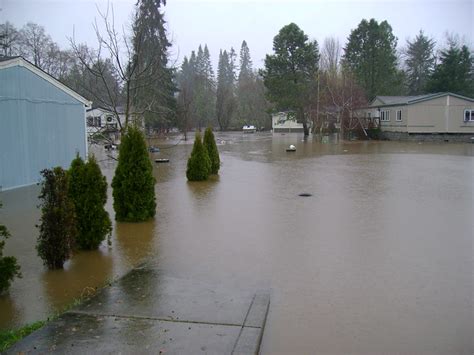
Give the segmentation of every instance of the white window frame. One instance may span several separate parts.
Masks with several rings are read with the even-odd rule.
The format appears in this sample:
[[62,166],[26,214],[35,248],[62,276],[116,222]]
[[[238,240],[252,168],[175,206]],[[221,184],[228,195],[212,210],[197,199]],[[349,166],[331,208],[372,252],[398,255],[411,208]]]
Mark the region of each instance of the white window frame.
[[389,122],[390,120],[390,110],[384,110],[380,112],[380,121],[383,122]]
[[[466,122],[474,122],[474,110],[469,109],[465,109],[464,112],[463,121]],[[470,112],[470,113],[469,117],[470,116],[468,120],[465,119],[466,115],[466,113]]]
[[402,120],[402,110],[400,109],[401,110],[397,110],[396,113],[396,121],[401,122]]

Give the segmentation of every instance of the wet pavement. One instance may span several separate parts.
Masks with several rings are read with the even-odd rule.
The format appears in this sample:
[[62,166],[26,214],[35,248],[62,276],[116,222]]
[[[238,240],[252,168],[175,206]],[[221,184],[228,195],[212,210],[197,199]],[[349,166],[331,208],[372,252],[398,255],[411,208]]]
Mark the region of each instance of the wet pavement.
[[149,264],[135,269],[81,305],[67,312],[38,331],[25,338],[6,352],[10,354],[25,353],[108,353],[225,354],[258,354],[270,301],[269,294],[264,291],[256,292],[230,289],[193,280],[168,277]]

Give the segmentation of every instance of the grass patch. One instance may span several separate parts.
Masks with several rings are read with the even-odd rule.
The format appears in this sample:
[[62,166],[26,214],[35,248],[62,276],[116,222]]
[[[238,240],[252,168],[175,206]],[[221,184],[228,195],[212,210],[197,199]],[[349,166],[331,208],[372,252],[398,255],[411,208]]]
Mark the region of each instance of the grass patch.
[[11,330],[0,331],[0,353],[6,350],[14,344],[51,321],[54,321],[64,313],[79,305],[95,295],[103,287],[111,286],[112,282],[110,279],[106,281],[102,287],[85,287],[79,298],[74,298],[71,302],[45,320],[38,321],[24,326],[20,328]]
[[39,321],[32,323],[20,328],[12,330],[4,331],[0,331],[0,352],[4,351],[18,341],[27,336],[31,333],[40,328],[47,322],[45,321]]

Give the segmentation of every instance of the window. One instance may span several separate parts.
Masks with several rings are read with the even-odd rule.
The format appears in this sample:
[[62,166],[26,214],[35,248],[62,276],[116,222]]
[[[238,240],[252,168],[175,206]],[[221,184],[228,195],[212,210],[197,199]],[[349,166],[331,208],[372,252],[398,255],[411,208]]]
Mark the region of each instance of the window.
[[380,118],[381,121],[390,121],[390,111],[388,110],[383,111],[379,112],[381,113]]
[[87,125],[90,127],[101,127],[101,117],[100,117],[91,116],[87,117]]
[[397,110],[396,113],[396,121],[402,121],[402,110]]
[[464,122],[473,122],[474,120],[474,110],[465,110],[464,113]]

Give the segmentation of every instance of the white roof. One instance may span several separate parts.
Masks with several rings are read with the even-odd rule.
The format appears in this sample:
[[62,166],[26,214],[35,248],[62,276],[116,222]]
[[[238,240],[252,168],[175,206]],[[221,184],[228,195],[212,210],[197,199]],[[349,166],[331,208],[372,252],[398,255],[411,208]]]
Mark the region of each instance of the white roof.
[[13,57],[13,58],[0,61],[0,70],[16,66],[20,66],[25,68],[29,70],[50,83],[88,107],[92,106],[92,102],[86,99],[73,90],[56,79],[44,71],[28,61],[21,57]]

